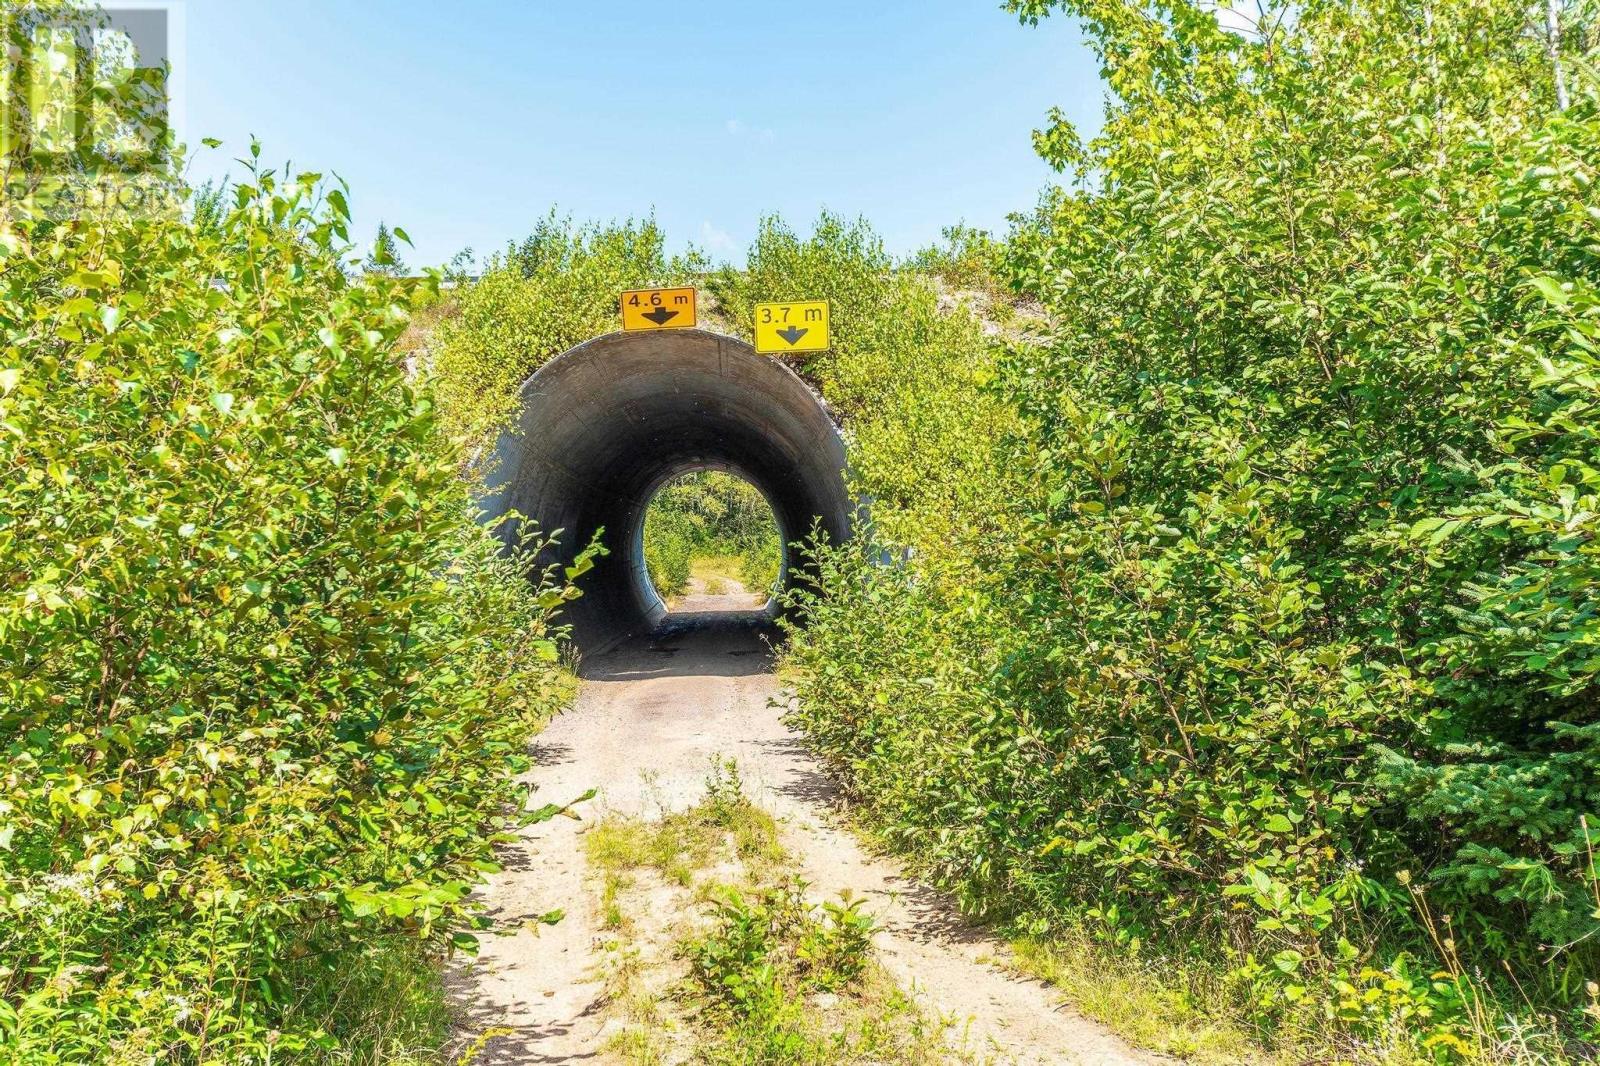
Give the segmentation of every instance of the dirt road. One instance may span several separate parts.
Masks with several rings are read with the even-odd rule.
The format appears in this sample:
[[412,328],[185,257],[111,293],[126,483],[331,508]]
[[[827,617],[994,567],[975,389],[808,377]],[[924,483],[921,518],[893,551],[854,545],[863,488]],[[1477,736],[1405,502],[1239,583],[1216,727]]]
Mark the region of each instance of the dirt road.
[[[597,787],[600,796],[584,806],[584,821],[562,818],[529,829],[484,893],[502,936],[485,936],[481,957],[451,973],[462,1044],[491,1029],[509,1030],[487,1042],[476,1063],[605,1063],[608,1030],[595,953],[600,939],[595,887],[587,876],[578,834],[607,811],[656,818],[664,809],[681,810],[699,800],[712,755],[736,759],[750,797],[780,819],[786,846],[818,896],[863,895],[881,927],[875,944],[885,968],[931,1014],[966,1032],[966,1044],[999,1062],[1115,1064],[1148,1062],[1106,1031],[1064,1009],[1047,987],[1004,973],[986,961],[1006,949],[960,919],[939,895],[900,874],[893,862],[868,854],[835,817],[835,790],[780,717],[766,626],[756,617],[673,616],[679,620],[654,639],[637,642],[585,664],[583,686],[575,708],[550,726],[536,744],[537,803],[565,802]],[[533,919],[559,908],[566,912],[560,924],[542,928]]]
[[766,594],[753,594],[737,579],[720,575],[710,579],[699,573],[691,574],[683,595],[672,600],[670,609],[677,614],[695,614],[725,612],[758,611],[764,608],[769,598]]

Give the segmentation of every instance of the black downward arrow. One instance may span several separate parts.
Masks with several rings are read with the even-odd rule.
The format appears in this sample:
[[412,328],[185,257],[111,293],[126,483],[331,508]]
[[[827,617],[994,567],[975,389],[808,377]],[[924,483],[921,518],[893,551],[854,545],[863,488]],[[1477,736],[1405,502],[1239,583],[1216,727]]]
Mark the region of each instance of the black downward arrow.
[[658,307],[653,311],[643,314],[644,318],[653,322],[658,326],[663,325],[668,321],[677,316],[679,312]]
[[810,330],[803,328],[798,328],[791,326],[786,329],[778,331],[777,335],[785,340],[792,346],[798,343]]

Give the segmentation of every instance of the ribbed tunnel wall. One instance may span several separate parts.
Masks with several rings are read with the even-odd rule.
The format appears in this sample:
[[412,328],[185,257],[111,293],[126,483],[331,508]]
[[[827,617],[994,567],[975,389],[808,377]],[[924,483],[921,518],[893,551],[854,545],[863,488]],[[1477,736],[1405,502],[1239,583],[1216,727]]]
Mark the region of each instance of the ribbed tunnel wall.
[[[845,451],[837,429],[816,395],[783,364],[761,356],[739,339],[695,329],[615,334],[594,339],[550,361],[523,385],[517,423],[499,441],[492,481],[499,485],[484,503],[493,518],[514,510],[533,519],[542,531],[565,530],[560,542],[541,562],[567,564],[602,528],[609,553],[580,583],[585,595],[566,610],[576,643],[586,655],[601,652],[627,637],[655,629],[666,613],[645,574],[641,535],[645,508],[655,491],[674,476],[697,468],[721,469],[745,477],[766,494],[786,543],[806,537],[814,521],[835,541],[849,536],[853,509],[844,483]],[[509,542],[516,534],[507,524],[501,533]]]

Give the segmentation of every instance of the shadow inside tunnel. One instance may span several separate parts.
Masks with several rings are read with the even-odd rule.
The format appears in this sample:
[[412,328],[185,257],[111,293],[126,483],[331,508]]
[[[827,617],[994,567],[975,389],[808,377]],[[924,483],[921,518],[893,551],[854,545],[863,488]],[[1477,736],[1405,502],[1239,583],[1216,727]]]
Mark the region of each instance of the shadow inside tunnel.
[[631,638],[601,654],[583,657],[578,672],[580,678],[591,681],[618,682],[657,678],[699,676],[741,677],[772,673],[776,648],[782,645],[783,631],[767,611],[743,611],[669,614],[651,634]]

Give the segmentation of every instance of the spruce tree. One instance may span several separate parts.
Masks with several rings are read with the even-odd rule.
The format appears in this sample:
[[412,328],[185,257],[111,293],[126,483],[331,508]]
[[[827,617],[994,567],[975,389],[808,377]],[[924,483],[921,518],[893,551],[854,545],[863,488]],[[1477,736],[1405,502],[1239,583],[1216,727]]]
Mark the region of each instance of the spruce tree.
[[405,276],[410,270],[399,254],[398,242],[386,224],[381,221],[373,248],[363,265],[364,270],[368,273],[385,275],[393,277]]

